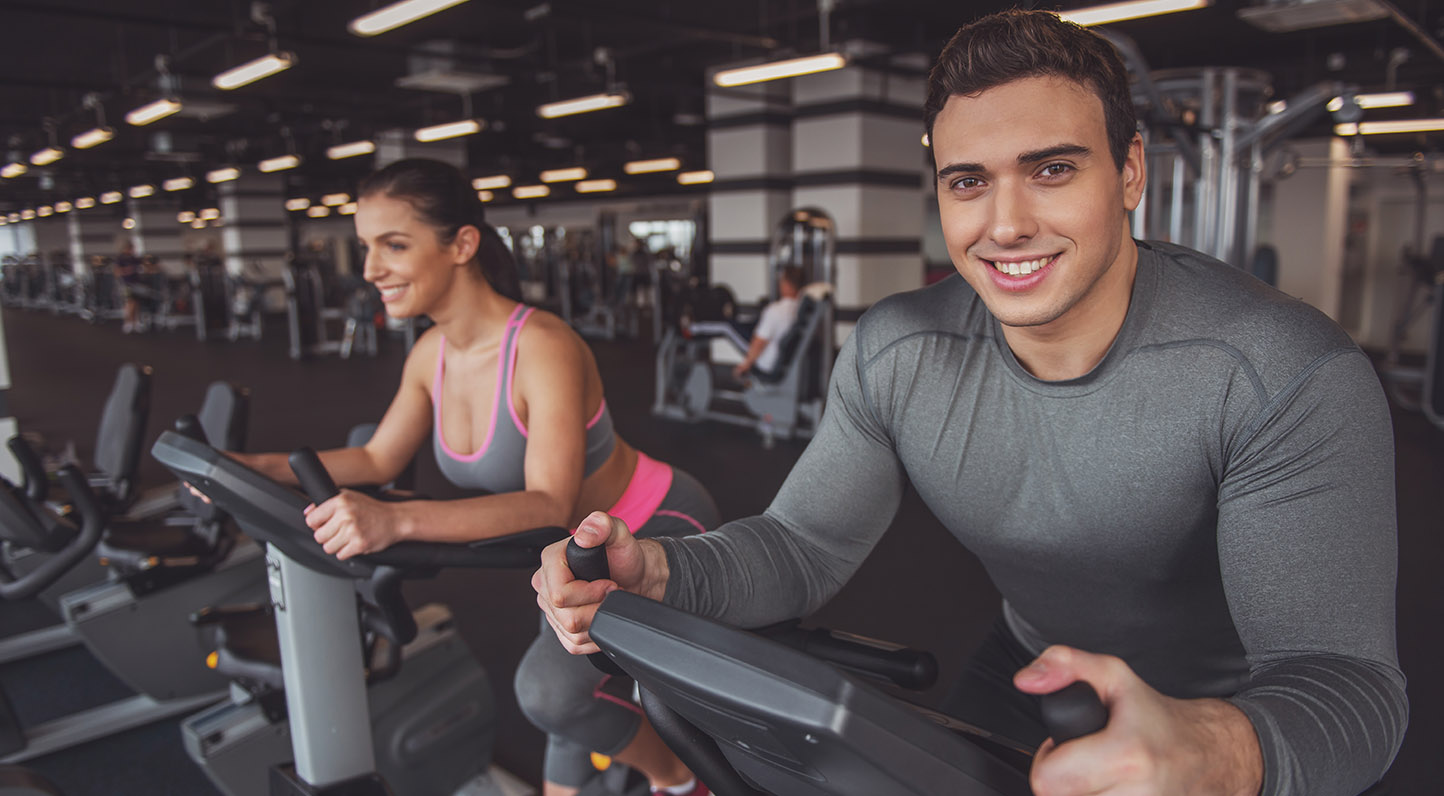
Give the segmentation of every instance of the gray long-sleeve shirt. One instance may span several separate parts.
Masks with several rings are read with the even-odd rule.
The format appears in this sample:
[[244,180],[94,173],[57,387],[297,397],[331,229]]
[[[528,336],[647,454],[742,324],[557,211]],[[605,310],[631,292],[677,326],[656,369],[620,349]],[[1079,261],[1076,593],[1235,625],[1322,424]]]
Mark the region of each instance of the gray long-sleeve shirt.
[[1140,242],[1138,271],[1126,320],[1105,358],[1087,376],[1064,382],[1038,381],[1017,362],[984,304],[961,277],[886,299],[866,313],[838,356],[822,426],[764,515],[727,524],[704,536],[663,540],[671,570],[667,602],[746,627],[807,615],[829,600],[854,573],[891,522],[908,480],[943,524],[982,561],[1004,598],[1004,619],[1023,643],[1037,652],[1053,642],[1119,656],[1153,687],[1173,697],[1226,697],[1246,714],[1258,732],[1265,765],[1264,794],[1357,794],[1383,774],[1399,747],[1407,721],[1407,703],[1395,645],[1394,595],[1397,564],[1392,432],[1387,406],[1369,361],[1339,328],[1319,312],[1217,261],[1173,245]]

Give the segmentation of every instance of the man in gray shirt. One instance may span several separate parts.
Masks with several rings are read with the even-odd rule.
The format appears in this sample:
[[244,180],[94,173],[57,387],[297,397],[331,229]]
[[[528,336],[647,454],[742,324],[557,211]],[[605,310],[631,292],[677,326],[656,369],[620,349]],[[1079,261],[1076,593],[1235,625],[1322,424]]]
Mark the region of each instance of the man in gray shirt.
[[[544,611],[569,650],[595,651],[585,631],[604,592],[619,587],[746,627],[811,613],[840,589],[886,530],[909,481],[938,518],[984,563],[1005,600],[1003,622],[962,679],[1014,659],[1018,691],[1039,695],[1085,679],[1111,710],[1107,729],[1064,746],[1043,741],[1030,774],[1036,793],[1356,794],[1383,775],[1402,741],[1408,710],[1393,637],[1396,553],[1391,426],[1386,404],[1366,356],[1324,315],[1215,260],[1177,246],[1132,241],[1127,220],[1145,185],[1144,158],[1122,65],[1103,39],[1045,12],[1005,12],[964,27],[949,44],[930,75],[927,108],[945,239],[960,277],[881,301],[866,314],[839,354],[822,425],[767,512],[691,538],[633,541],[622,523],[594,514],[576,532],[583,547],[606,543],[615,582],[574,582],[559,545],[547,551],[534,581]],[[1035,713],[1002,676],[996,701],[1020,715]]]

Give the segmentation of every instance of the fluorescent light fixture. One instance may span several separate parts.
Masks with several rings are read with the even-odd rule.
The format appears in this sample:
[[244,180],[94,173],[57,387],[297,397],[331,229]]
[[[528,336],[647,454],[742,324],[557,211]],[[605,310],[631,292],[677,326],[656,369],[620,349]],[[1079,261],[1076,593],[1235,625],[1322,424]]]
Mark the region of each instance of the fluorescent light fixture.
[[931,147],[930,139],[930,135],[925,132],[922,136],[921,141],[922,145],[926,147]]
[[144,198],[153,195],[155,191],[154,186],[147,184],[130,187],[128,194],[133,198]]
[[682,162],[674,157],[656,159],[632,161],[624,164],[624,171],[630,175],[679,170]]
[[420,142],[430,142],[479,133],[483,127],[481,120],[470,119],[417,129],[414,134],[415,139]]
[[521,199],[540,198],[550,195],[550,188],[545,185],[531,185],[529,186],[519,186],[513,189],[512,194],[515,198]]
[[[1416,101],[1412,91],[1400,91],[1369,94],[1359,94],[1355,96],[1356,103],[1360,109],[1367,109],[1410,106]],[[1340,110],[1343,106],[1343,97],[1335,97],[1325,107],[1331,112]]]
[[115,132],[110,128],[101,126],[79,134],[73,137],[71,141],[72,146],[77,149],[87,149],[112,140]]
[[100,202],[103,204],[112,204],[119,203],[123,198],[123,194],[118,191],[111,191],[100,194]]
[[36,214],[34,210],[30,209],[26,209],[21,212],[21,216],[23,220],[33,220],[36,218]]
[[0,177],[11,179],[18,177],[24,174],[28,171],[28,167],[22,163],[16,162],[12,162],[0,169]]
[[306,212],[309,217],[316,218],[328,217],[332,212],[330,207],[317,205],[319,206],[311,206]]
[[1083,26],[1095,26],[1125,20],[1153,16],[1208,7],[1212,0],[1128,0],[1124,2],[1111,3],[1058,13],[1061,18]]
[[575,186],[576,192],[585,193],[606,192],[616,190],[617,184],[615,180],[609,179],[600,179],[578,182]]
[[495,194],[489,190],[482,190],[477,192],[478,199],[484,203],[493,201],[495,198]]
[[548,119],[617,107],[625,105],[631,100],[628,94],[616,92],[610,92],[539,105],[536,111],[540,117]]
[[1444,118],[1423,118],[1421,119],[1382,121],[1340,124],[1334,126],[1334,133],[1339,136],[1408,133],[1444,131]]
[[336,208],[337,212],[342,215],[355,215],[358,209],[358,204],[355,202],[347,202]]
[[702,184],[714,182],[715,177],[714,171],[706,170],[701,170],[681,173],[677,177],[678,183],[684,185]]
[[348,28],[353,34],[361,36],[373,36],[410,23],[424,17],[467,1],[465,0],[403,0],[354,19],[348,24]]
[[136,226],[136,220],[131,217],[123,218],[122,224],[122,228],[126,230],[133,230]]
[[0,218],[0,226],[5,226],[9,223],[6,219],[2,218]]
[[43,217],[48,217],[54,214],[54,208],[49,205],[38,207],[37,212],[38,216]]
[[289,211],[299,211],[307,209],[311,206],[311,202],[309,198],[303,197],[289,199],[285,203],[285,209]]
[[714,83],[721,87],[731,87],[751,84],[838,69],[846,66],[846,60],[843,55],[835,53],[825,53],[721,71],[714,75]]
[[182,211],[177,214],[177,221],[182,224],[189,224],[196,220],[197,217],[194,211]]
[[539,176],[543,183],[551,183],[584,180],[588,176],[587,169],[580,167],[567,168],[542,171]]
[[58,213],[67,213],[73,210],[74,207],[72,203],[67,201],[61,201],[56,203],[55,210]]
[[172,192],[186,190],[194,186],[194,179],[187,177],[167,179],[162,184],[163,189],[168,192]]
[[474,179],[471,186],[478,191],[488,190],[503,189],[511,186],[512,182],[511,177],[504,175],[493,176]]
[[211,82],[213,86],[222,90],[232,90],[288,69],[295,64],[295,56],[290,53],[271,53],[216,75]]
[[1275,115],[1284,112],[1288,106],[1287,100],[1278,100],[1268,103],[1265,107],[1268,115]]
[[17,212],[13,212],[8,215],[8,219],[10,223],[18,223],[21,219],[21,214]]
[[204,219],[196,218],[187,223],[194,229],[203,229],[207,226],[207,222]]
[[376,146],[373,141],[365,140],[329,147],[326,152],[328,159],[336,160],[370,154],[376,151]]
[[264,160],[258,163],[258,169],[265,173],[270,173],[289,169],[297,167],[301,163],[300,158],[294,155],[286,155]]
[[215,220],[220,218],[220,212],[218,208],[205,208],[200,211],[197,217],[200,219],[210,221]]
[[51,146],[33,153],[30,157],[31,163],[37,166],[46,166],[59,160],[64,156],[64,152],[58,148]]
[[94,197],[83,197],[76,199],[74,204],[77,209],[89,209],[96,206],[96,201]]
[[181,108],[181,103],[172,100],[163,98],[132,110],[126,114],[126,121],[133,126],[142,126],[178,112]]
[[322,204],[329,207],[336,207],[345,204],[350,201],[350,196],[346,193],[333,193],[322,197]]
[[207,172],[206,179],[208,183],[219,183],[238,179],[241,173],[238,167],[225,167]]

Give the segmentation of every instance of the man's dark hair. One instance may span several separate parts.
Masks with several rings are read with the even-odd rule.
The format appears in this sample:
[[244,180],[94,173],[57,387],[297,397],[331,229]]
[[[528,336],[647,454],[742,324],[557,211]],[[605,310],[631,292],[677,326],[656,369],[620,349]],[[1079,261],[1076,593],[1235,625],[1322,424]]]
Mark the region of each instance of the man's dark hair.
[[950,97],[957,95],[970,96],[1022,78],[1051,76],[1068,79],[1089,87],[1102,101],[1110,153],[1121,170],[1137,128],[1126,69],[1109,41],[1079,25],[1061,19],[1053,12],[1014,9],[986,16],[959,29],[943,49],[929,75],[924,111],[927,131],[931,137],[936,118]]
[[521,298],[518,268],[514,257],[496,231],[484,220],[484,206],[464,174],[449,164],[431,159],[411,158],[393,162],[365,178],[357,190],[361,198],[379,194],[409,203],[419,218],[435,228],[441,245],[449,245],[463,226],[475,226],[480,232],[480,241],[475,261],[483,278],[500,295],[519,302]]
[[799,291],[803,288],[804,275],[802,267],[794,265],[783,267],[779,274],[780,280],[789,284],[795,289]]

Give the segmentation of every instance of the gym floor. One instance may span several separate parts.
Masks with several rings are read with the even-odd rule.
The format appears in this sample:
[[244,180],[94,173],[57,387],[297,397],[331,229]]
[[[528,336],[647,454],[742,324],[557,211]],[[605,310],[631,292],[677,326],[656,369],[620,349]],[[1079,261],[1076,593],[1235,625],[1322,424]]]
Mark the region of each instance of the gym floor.
[[[10,409],[25,432],[39,433],[52,451],[73,440],[82,462],[90,461],[100,409],[119,363],[130,361],[154,367],[149,441],[181,414],[196,411],[207,383],[222,378],[251,389],[250,450],[285,450],[304,445],[320,448],[340,445],[352,424],[379,420],[395,388],[403,358],[399,341],[387,340],[378,359],[291,361],[286,355],[283,327],[272,324],[262,342],[198,342],[186,331],[123,336],[116,325],[93,326],[73,318],[6,308],[3,318],[11,371]],[[999,598],[979,564],[948,536],[915,495],[908,494],[886,537],[847,588],[813,618],[816,623],[933,650],[947,673],[979,642],[999,612]],[[1403,669],[1410,678],[1411,719],[1404,745],[1380,792],[1395,794],[1437,793],[1444,774],[1444,686],[1433,676],[1444,652],[1438,619],[1444,596],[1437,573],[1443,571],[1444,434],[1420,416],[1395,409],[1399,527],[1398,644]],[[710,488],[727,520],[763,510],[803,448],[802,443],[781,443],[767,451],[749,431],[720,424],[686,425],[651,418],[654,350],[645,342],[593,343],[619,434],[646,453],[690,471]],[[473,572],[455,570],[406,586],[412,605],[433,601],[449,604],[463,637],[490,673],[501,711],[495,762],[529,782],[539,781],[543,737],[520,716],[511,693],[510,676],[538,625],[529,571]],[[177,721],[167,721],[30,762],[73,796],[200,795],[217,792],[182,751]],[[82,650],[74,649],[0,667],[0,682],[26,724],[38,722],[126,695],[125,689]],[[41,625],[48,619],[34,605],[0,605],[0,637]],[[440,498],[453,494],[425,456],[418,468],[418,489]],[[172,480],[146,455],[140,471],[144,488]],[[920,697],[925,702],[939,698],[938,690]]]

